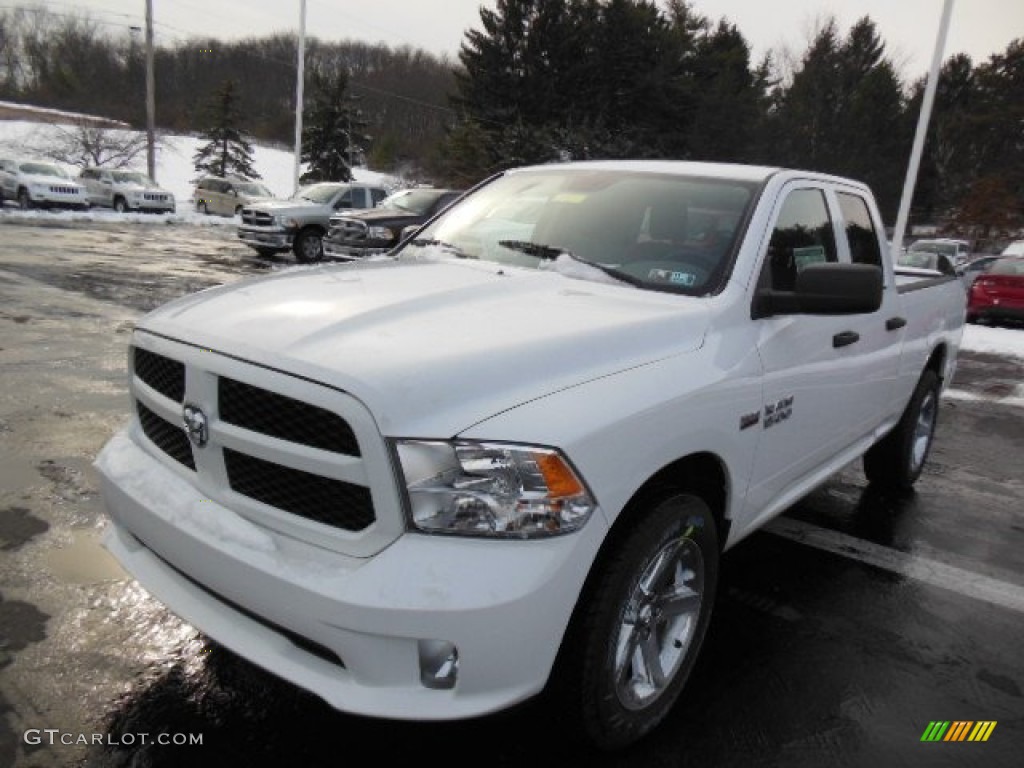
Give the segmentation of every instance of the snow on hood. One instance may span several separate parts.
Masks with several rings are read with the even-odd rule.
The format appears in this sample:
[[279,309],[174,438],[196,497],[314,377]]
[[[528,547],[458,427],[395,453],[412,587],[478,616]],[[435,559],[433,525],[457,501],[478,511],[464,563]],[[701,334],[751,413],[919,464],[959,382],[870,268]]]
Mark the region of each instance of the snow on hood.
[[709,314],[700,299],[572,279],[553,271],[527,270],[487,263],[452,259],[409,263],[383,262],[303,268],[204,291],[171,303],[140,320],[138,328],[328,384],[360,398],[372,412],[385,436],[449,437],[501,411],[563,389],[695,349],[702,345]]
[[270,198],[260,198],[250,202],[251,207],[254,207],[264,211],[276,213],[285,213],[296,210],[305,210],[311,208],[326,208],[327,206],[304,199],[300,198],[295,198],[286,200],[282,200]]

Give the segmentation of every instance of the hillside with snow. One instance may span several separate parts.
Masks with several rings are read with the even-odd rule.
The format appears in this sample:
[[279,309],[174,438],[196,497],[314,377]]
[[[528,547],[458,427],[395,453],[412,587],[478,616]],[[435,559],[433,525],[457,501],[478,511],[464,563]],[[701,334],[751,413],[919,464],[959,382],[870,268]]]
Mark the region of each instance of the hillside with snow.
[[[161,138],[157,151],[156,180],[163,187],[173,193],[177,201],[179,214],[185,215],[190,211],[193,182],[197,175],[191,162],[198,148],[206,142],[199,137],[166,135]],[[40,158],[45,156],[47,148],[57,142],[62,135],[74,130],[72,126],[63,126],[20,120],[0,120],[0,156],[25,156]],[[289,197],[293,191],[294,155],[288,150],[254,144],[254,167],[261,176],[263,182],[276,196]],[[390,189],[399,187],[401,181],[391,176],[356,167],[354,174],[357,181],[379,184]],[[144,152],[131,167],[145,171],[146,158]],[[111,129],[110,134],[124,137],[138,132]],[[73,176],[77,176],[79,168],[60,163]]]

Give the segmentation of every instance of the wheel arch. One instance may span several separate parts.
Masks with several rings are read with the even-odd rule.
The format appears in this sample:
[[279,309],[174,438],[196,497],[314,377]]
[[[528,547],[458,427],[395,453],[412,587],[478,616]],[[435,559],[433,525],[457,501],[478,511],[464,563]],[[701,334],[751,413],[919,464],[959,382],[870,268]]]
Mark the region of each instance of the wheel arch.
[[940,380],[944,382],[946,374],[946,362],[948,358],[948,351],[947,346],[944,342],[939,344],[933,349],[925,366],[925,370],[933,370]]

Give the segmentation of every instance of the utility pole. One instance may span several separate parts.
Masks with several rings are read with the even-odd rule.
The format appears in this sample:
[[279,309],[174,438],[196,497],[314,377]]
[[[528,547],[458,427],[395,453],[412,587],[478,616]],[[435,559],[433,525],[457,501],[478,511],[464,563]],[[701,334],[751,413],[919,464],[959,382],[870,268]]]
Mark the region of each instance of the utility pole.
[[150,178],[156,180],[155,165],[155,86],[154,63],[153,13],[152,0],[146,0],[146,100],[147,122],[147,170]]
[[306,0],[301,0],[300,15],[300,27],[298,45],[295,132],[294,177],[294,192],[298,193],[301,165],[302,129],[304,89],[304,64],[305,42]]
[[934,50],[933,57],[920,112],[904,185],[900,206],[892,240],[892,257],[894,264],[900,254],[908,222],[911,203],[918,175],[921,157],[932,111],[952,12],[953,0],[944,0],[944,6]]

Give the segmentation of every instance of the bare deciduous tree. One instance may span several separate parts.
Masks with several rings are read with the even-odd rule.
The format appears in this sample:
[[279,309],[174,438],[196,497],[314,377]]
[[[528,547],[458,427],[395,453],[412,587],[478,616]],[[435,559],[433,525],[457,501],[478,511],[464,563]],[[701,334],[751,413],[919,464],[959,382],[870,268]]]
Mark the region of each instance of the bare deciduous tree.
[[39,152],[54,160],[83,168],[90,167],[124,168],[132,165],[139,156],[145,152],[147,145],[145,135],[139,132],[111,129],[93,121],[79,120],[69,128],[57,125],[58,135]]

